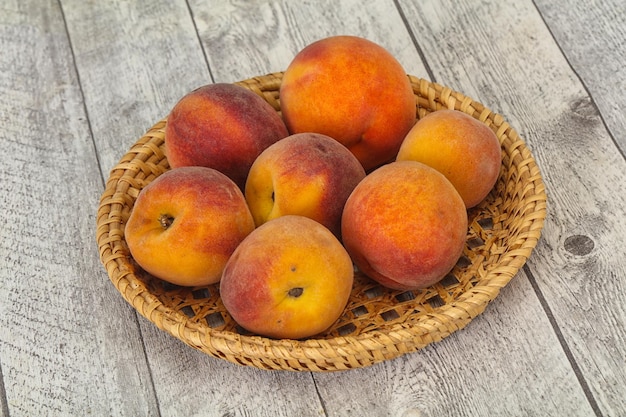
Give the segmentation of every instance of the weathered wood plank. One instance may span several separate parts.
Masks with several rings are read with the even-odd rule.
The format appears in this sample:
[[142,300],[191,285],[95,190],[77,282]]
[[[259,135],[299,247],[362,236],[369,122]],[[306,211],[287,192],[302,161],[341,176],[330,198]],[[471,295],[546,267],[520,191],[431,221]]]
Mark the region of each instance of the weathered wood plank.
[[0,235],[0,363],[2,379],[0,396],[7,394],[0,402],[0,414],[15,416],[71,415],[159,415],[134,316],[125,303],[116,297],[99,262],[95,242],[95,212],[100,191],[103,185],[85,113],[61,11],[56,2],[21,1],[0,5],[0,126],[0,200],[2,204]]
[[[97,260],[93,228],[96,205],[102,184],[90,137],[91,126],[104,177],[134,140],[166,113],[182,94],[213,79],[227,82],[284,69],[298,49],[316,39],[333,34],[350,33],[368,37],[392,50],[409,73],[429,78],[393,1],[345,2],[222,2],[200,3],[119,1],[107,4],[61,0],[80,79],[76,79],[57,4],[4,3],[0,8],[0,93],[7,99],[0,104],[1,140],[0,187],[5,225],[0,231],[2,253],[0,279],[0,365],[7,402],[0,401],[0,415],[82,414],[107,415],[442,415],[560,415],[621,414],[624,389],[624,298],[620,280],[625,273],[620,248],[623,243],[624,165],[576,75],[571,72],[530,1],[499,3],[412,2],[401,7],[437,81],[451,85],[501,112],[529,142],[543,170],[550,192],[550,214],[544,238],[528,265],[531,281],[521,272],[484,314],[466,329],[418,353],[358,371],[332,374],[265,372],[224,363],[192,350],[135,315],[111,286]],[[578,381],[559,343],[562,338],[582,373]],[[563,335],[554,335],[545,308]],[[68,299],[67,280],[75,283]],[[85,96],[84,109],[78,80]]]
[[522,274],[512,280],[485,312],[465,328],[440,342],[431,345],[419,352],[355,372],[314,375],[329,416],[359,415],[386,416],[524,416],[546,415],[589,416],[593,413],[553,334],[546,327],[543,311],[526,278]]
[[[626,353],[626,303],[623,281],[626,272],[622,254],[626,232],[626,220],[623,215],[626,204],[626,186],[623,179],[626,163],[615,146],[588,94],[530,2],[434,2],[427,7],[420,3],[402,2],[415,33],[422,33],[421,42],[430,66],[441,82],[450,84],[504,115],[529,143],[542,170],[548,191],[548,216],[542,239],[528,265],[528,270],[533,274],[538,293],[545,301],[544,307],[561,333],[567,350],[571,351],[573,367],[580,370],[579,380],[597,414],[625,415],[626,369],[623,364]],[[444,44],[446,53],[437,53]]]
[[166,416],[200,416],[204,417],[241,416],[269,417],[294,416],[311,417],[324,415],[324,411],[310,373],[300,373],[280,371],[267,371],[237,365],[217,359],[209,358],[203,353],[192,349],[151,325],[146,325],[144,329],[147,355],[153,364],[153,374],[162,414]]
[[626,89],[626,7],[622,0],[612,0],[592,3],[585,1],[569,1],[566,7],[561,7],[555,2],[541,0],[535,2],[567,60],[583,83],[601,114],[607,126],[623,155],[626,155],[626,119],[623,112],[626,107],[626,97],[623,93]]
[[102,4],[73,0],[61,0],[74,52],[81,84],[85,93],[85,104],[105,177],[123,154],[152,126],[167,114],[170,108],[187,92],[194,88],[212,82],[185,1],[119,1]]
[[[114,164],[122,153],[142,134],[144,129],[163,117],[183,94],[200,85],[210,82],[209,72],[185,2],[129,2],[117,5],[104,2],[96,4],[68,0],[63,2],[82,87],[87,97],[86,104],[96,144],[104,166]],[[197,352],[156,328],[153,324],[140,317],[143,340],[161,413],[170,416],[206,416],[241,415],[278,416],[318,416],[322,407],[309,374],[285,373],[270,374],[256,369],[239,367]],[[130,319],[124,326],[134,325]],[[131,44],[128,39],[138,40]]]
[[4,387],[4,378],[2,373],[1,360],[0,363],[0,417],[7,417],[9,416],[9,412],[6,394],[6,391]]
[[262,2],[214,1],[209,4],[198,0],[189,2],[201,40],[207,52],[207,56],[215,81],[231,82],[273,72],[284,71],[297,52],[313,41],[329,36],[343,34],[365,36],[390,50],[403,65],[407,73],[427,78],[427,72],[392,1],[343,1],[291,2],[286,0]]
[[[436,415],[442,408],[452,415],[516,415],[526,407],[534,414],[546,413],[546,407],[528,400],[534,395],[542,395],[557,386],[553,392],[558,399],[546,406],[556,414],[562,409],[570,410],[572,415],[587,415],[590,408],[565,356],[559,347],[551,326],[523,273],[517,291],[509,289],[498,303],[517,303],[516,308],[505,307],[489,309],[479,320],[480,324],[473,325],[459,338],[453,336],[439,346],[367,369],[328,375],[313,374],[328,415],[418,415]],[[401,61],[409,73],[428,78],[426,70],[420,59],[400,16],[392,2],[321,2],[294,5],[288,2],[263,3],[252,6],[222,3],[222,9],[208,8],[203,4],[192,3],[191,8],[216,81],[230,81],[251,76],[247,72],[259,67],[252,75],[284,69],[297,51],[311,41],[327,36],[346,33],[364,36],[385,46]],[[519,384],[515,389],[505,389],[501,381],[514,381]],[[450,397],[471,400],[470,404],[450,402]],[[465,366],[472,347],[474,368]],[[520,292],[531,299],[520,305]],[[545,368],[554,369],[550,377],[544,378]],[[246,58],[252,68],[246,71]],[[445,47],[453,49],[460,46],[452,44]],[[537,381],[536,375],[542,375],[543,381]],[[420,39],[421,35],[417,30],[415,38]],[[410,16],[418,20],[426,17]],[[529,332],[535,336],[528,339]]]

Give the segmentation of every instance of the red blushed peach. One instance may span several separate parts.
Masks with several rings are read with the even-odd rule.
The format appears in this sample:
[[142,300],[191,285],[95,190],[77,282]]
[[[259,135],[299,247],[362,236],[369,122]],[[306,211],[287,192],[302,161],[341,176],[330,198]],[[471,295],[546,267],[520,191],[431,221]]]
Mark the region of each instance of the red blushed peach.
[[165,131],[165,141],[166,155],[171,167],[194,166],[203,166],[213,168],[223,173],[233,180],[243,190],[248,171],[256,157],[267,147],[288,135],[286,127],[280,116],[271,105],[253,92],[235,84],[220,83],[203,86],[185,95],[174,107],[168,116]]
[[353,267],[350,257],[341,244],[329,230],[313,220],[302,216],[287,215],[270,221],[255,229],[237,248],[226,265],[220,285],[220,293],[224,306],[238,324],[252,333],[274,338],[299,339],[313,336],[329,328],[340,316],[347,305],[353,282]]
[[286,125],[291,133],[314,132],[321,133],[334,138],[351,150],[367,171],[394,159],[404,137],[416,120],[416,100],[409,80],[401,64],[384,47],[365,39],[352,36],[334,36],[317,41],[307,46],[296,55],[284,73],[280,90],[281,107]]
[[245,197],[257,226],[276,218],[287,214],[302,215],[317,221],[331,230],[336,236],[340,238],[341,217],[344,204],[354,188],[365,176],[365,171],[357,159],[347,148],[328,136],[312,133],[302,133],[290,136],[268,147],[255,161],[250,170],[245,189]]
[[203,167],[181,167],[166,172],[147,185],[139,194],[125,227],[125,239],[135,261],[145,270],[156,277],[178,285],[191,286],[211,284],[217,282],[229,257],[238,245],[256,227],[241,191],[234,182],[214,169]]
[[499,140],[493,131],[485,124],[465,113],[454,110],[441,110],[429,114],[418,121],[409,132],[403,142],[397,156],[397,161],[412,160],[424,163],[434,168],[446,176],[455,187],[463,199],[467,209],[476,206],[486,197],[497,181],[501,165],[501,148]]
[[342,220],[343,242],[354,262],[362,272],[386,287],[405,290],[425,288],[441,280],[454,266],[463,250],[467,235],[468,221],[466,210],[462,199],[450,182],[439,172],[419,162],[404,161],[390,163],[372,172],[356,187],[346,203]]

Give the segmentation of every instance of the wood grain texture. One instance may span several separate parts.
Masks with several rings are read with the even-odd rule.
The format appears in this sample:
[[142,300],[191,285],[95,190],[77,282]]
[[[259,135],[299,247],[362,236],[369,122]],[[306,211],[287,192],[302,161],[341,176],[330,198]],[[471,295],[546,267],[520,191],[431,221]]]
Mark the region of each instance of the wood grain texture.
[[197,0],[189,3],[215,80],[221,82],[231,82],[269,73],[285,70],[297,52],[315,40],[334,35],[352,35],[365,36],[388,49],[404,67],[407,73],[426,78],[428,73],[422,63],[393,1],[337,1],[327,0],[314,2],[268,1],[247,2],[239,1],[213,1],[209,7],[207,3]]
[[0,364],[6,401],[1,401],[3,413],[13,416],[56,415],[157,415],[156,404],[134,314],[114,293],[99,263],[94,242],[96,205],[102,181],[84,110],[61,12],[56,3],[31,1],[7,6],[0,13],[0,82],[0,143],[0,200],[2,204],[2,226],[0,230]]
[[[375,1],[201,0],[23,1],[11,0],[0,3],[0,327],[0,417],[52,415],[145,416],[381,416],[420,417],[453,416],[626,416],[626,318],[624,245],[626,232],[626,163],[623,156],[624,10],[618,0],[584,2],[506,1]],[[521,133],[537,159],[548,188],[548,216],[542,239],[527,265],[477,319],[465,329],[421,351],[364,369],[326,374],[260,371],[208,357],[161,331],[131,309],[112,286],[100,264],[94,239],[96,206],[109,171],[129,147],[189,90],[210,82],[230,82],[285,69],[295,54],[313,40],[336,34],[365,36],[391,50],[409,73],[451,86],[501,113]]]
[[9,415],[9,409],[7,401],[6,391],[4,385],[4,377],[2,373],[1,360],[0,363],[0,417],[8,417]]
[[[324,399],[329,416],[355,415],[425,417],[448,416],[526,416],[545,415],[590,416],[593,412],[554,336],[547,327],[541,306],[524,276],[518,276],[507,286],[482,315],[471,322],[466,328],[439,342],[431,345],[419,352],[355,372],[315,375],[320,394]],[[359,396],[359,392],[372,394]],[[537,398],[543,399],[538,405]]]
[[86,2],[79,0],[62,0],[62,4],[75,57],[77,69],[85,96],[85,103],[104,175],[108,175],[110,170],[135,141],[167,113],[184,94],[200,85],[209,84],[211,80],[185,1],[128,1]]
[[273,417],[292,416],[312,417],[324,415],[323,407],[310,374],[306,372],[297,373],[293,372],[267,371],[249,367],[245,367],[209,357],[203,353],[192,349],[145,321],[144,331],[146,343],[146,353],[154,365],[152,370],[162,415],[173,416],[196,416],[200,417],[245,416]]
[[[512,358],[501,355],[492,357],[494,362],[487,364],[479,360],[479,365],[488,369],[480,380],[485,390],[477,394],[475,387],[463,383],[471,380],[471,370],[464,376],[458,375],[459,365],[465,361],[465,345],[453,336],[449,340],[452,363],[417,354],[379,365],[373,368],[329,376],[313,374],[329,415],[399,415],[419,410],[435,414],[437,409],[446,409],[449,415],[516,415],[528,401],[528,393],[549,390],[553,384],[567,381],[557,393],[560,400],[551,405],[556,413],[560,408],[572,409],[574,415],[582,415],[590,409],[567,360],[556,342],[551,326],[535,297],[534,308],[522,308],[513,313],[503,308],[497,313],[489,311],[479,319],[486,320],[498,334],[509,335],[511,328],[520,328],[500,321],[498,314],[512,314],[517,321],[534,323],[537,338],[553,341],[544,346],[546,362],[535,360],[533,341],[526,339],[528,332],[515,330],[505,342],[522,348],[514,354],[519,356],[517,362],[528,375],[540,374],[545,367],[554,367],[553,380],[538,383],[534,378],[519,378],[520,367],[510,367]],[[342,33],[354,33],[381,43],[404,62],[409,63],[419,76],[426,76],[426,71],[413,44],[394,44],[388,40],[406,37],[406,29],[398,12],[391,3],[334,2],[332,7],[328,4],[312,3],[295,7],[290,3],[262,3],[262,7],[271,8],[271,13],[252,7],[223,6],[237,18],[224,18],[218,13],[197,13],[192,6],[200,36],[210,61],[212,72],[217,80],[244,66],[246,56],[250,56],[250,63],[261,63],[265,57],[264,45],[279,32],[278,26],[270,25],[272,32],[269,36],[260,31],[258,27],[264,27],[260,16],[274,16],[274,22],[289,21],[291,27],[297,28],[296,38],[292,41],[287,31],[280,36],[281,44],[294,43],[292,56],[298,51],[300,37],[306,43],[321,37]],[[490,403],[496,410],[449,402],[448,396],[474,398],[475,404]],[[499,386],[497,381],[512,379],[520,383],[517,390],[496,391],[501,395],[493,395]],[[405,375],[407,369],[421,366],[430,369],[430,375],[414,377],[410,371]],[[229,51],[218,59],[212,59],[214,50]],[[283,65],[279,62],[265,67],[268,72]],[[432,19],[437,17],[413,15],[414,20]],[[495,341],[477,336],[488,345]],[[372,16],[376,17],[377,23],[366,24]],[[465,23],[472,29],[471,25],[481,23],[476,20]],[[364,398],[362,392],[377,394]],[[417,395],[414,391],[416,385],[420,387]],[[395,383],[401,374],[402,383]],[[230,38],[224,34],[237,33]],[[462,54],[464,44],[458,47]],[[562,359],[556,363],[554,358]],[[208,30],[219,27],[223,29]]]
[[[422,32],[425,54],[433,71],[444,84],[448,80],[471,94],[482,95],[485,104],[504,114],[527,140],[537,159],[545,179],[548,193],[548,216],[542,239],[528,265],[536,280],[539,295],[545,298],[547,313],[552,315],[563,336],[566,349],[571,349],[575,368],[580,367],[580,385],[590,392],[590,399],[597,413],[620,415],[626,412],[623,401],[626,373],[623,360],[626,356],[626,303],[623,281],[626,272],[622,255],[626,230],[624,214],[626,190],[623,178],[626,166],[585,90],[563,56],[532,4],[522,2],[481,4],[440,2],[431,10],[419,7],[417,3],[406,5],[407,15],[428,15],[429,25],[420,26],[421,20],[413,20],[416,32]],[[565,250],[565,241],[579,235],[593,242],[593,250],[571,253]],[[432,53],[443,40],[447,44],[462,45],[462,53],[448,55]],[[432,25],[436,15],[447,14],[447,25]],[[474,20],[472,28],[466,23]]]
[[626,90],[626,27],[626,6],[622,0],[596,1],[569,1],[566,7],[558,7],[555,2],[540,0],[535,2],[543,17],[565,56],[591,96],[594,106],[598,107],[606,124],[622,154],[626,156],[626,119],[623,114],[626,107],[626,98],[622,92]]
[[[150,126],[166,114],[181,96],[202,83],[207,83],[209,73],[185,2],[126,2],[117,5],[101,2],[96,5],[79,2],[65,4],[69,33],[73,43],[82,88],[95,99],[85,101],[89,115],[104,111],[92,121],[95,142],[106,164],[114,162],[115,154],[121,155],[144,132],[136,133],[136,126]],[[150,364],[154,387],[162,414],[187,416],[262,415],[268,416],[317,415],[321,406],[310,376],[293,373],[281,374],[276,384],[267,383],[267,375],[256,369],[235,367],[229,363],[202,355],[157,329],[152,323],[140,318],[145,354]],[[132,35],[132,39],[140,37],[136,33],[137,20],[141,20],[140,40],[133,44],[123,41]],[[123,118],[124,124],[110,125],[111,118]],[[111,79],[120,80],[115,88],[107,88]],[[98,15],[98,27],[84,23],[93,21]],[[120,113],[117,107],[121,101],[122,106],[130,105]],[[306,402],[306,408],[302,410],[301,400]],[[151,63],[150,70],[146,70],[146,63]],[[111,62],[110,56],[115,56],[115,62]],[[132,325],[134,321],[130,320],[125,325]]]

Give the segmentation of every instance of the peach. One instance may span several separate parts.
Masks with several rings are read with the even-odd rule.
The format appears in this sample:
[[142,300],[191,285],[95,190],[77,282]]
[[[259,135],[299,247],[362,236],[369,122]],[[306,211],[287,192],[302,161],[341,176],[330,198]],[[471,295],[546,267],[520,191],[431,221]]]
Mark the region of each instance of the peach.
[[416,100],[409,80],[402,66],[389,51],[374,42],[355,36],[333,36],[309,44],[296,55],[284,73],[279,94],[283,116],[290,133],[313,132],[321,133],[332,137],[350,149],[367,171],[394,159],[405,136],[416,121]]
[[424,163],[436,169],[445,175],[453,184],[463,199],[467,209],[476,206],[485,198],[494,186],[499,174],[501,163],[501,149],[499,141],[495,134],[488,126],[467,114],[460,111],[446,109],[431,113],[419,120],[409,132],[403,142],[397,156],[397,161],[412,160]]
[[353,282],[353,267],[350,257],[336,237],[325,227],[309,218],[295,215],[286,215],[270,221],[255,229],[237,248],[226,265],[220,285],[220,295],[226,309],[240,326],[255,334],[276,338],[291,339],[300,339],[313,336],[329,328],[340,316],[347,305]]
[[235,84],[218,83],[204,86],[192,91],[180,99],[168,115],[165,131],[165,143],[166,155],[171,167],[194,166],[203,166],[213,168],[223,173],[233,180],[243,190],[248,171],[254,160],[265,148],[288,135],[287,129],[281,117],[272,106],[255,93]]
[[455,265],[463,250],[467,235],[468,221],[466,210],[462,199],[451,183],[440,173],[424,164],[413,161],[391,162],[372,172],[356,187],[346,203],[342,220],[343,243],[355,264],[363,273],[389,288],[407,290],[425,288],[441,280]]
[[182,167],[167,171],[143,188],[136,200],[125,228],[125,238],[132,256],[141,267],[154,276],[177,285],[190,286],[207,285],[219,281],[226,262],[239,243],[254,229],[254,222],[241,191],[233,181],[218,171],[205,167]]
[[301,215],[317,221],[328,228],[339,238],[341,219],[343,207],[348,197],[354,188],[365,176],[365,171],[354,155],[346,148],[335,140],[327,136],[313,133],[302,133],[289,136],[264,150],[251,166],[245,189],[245,197],[257,227],[269,220],[288,214]]

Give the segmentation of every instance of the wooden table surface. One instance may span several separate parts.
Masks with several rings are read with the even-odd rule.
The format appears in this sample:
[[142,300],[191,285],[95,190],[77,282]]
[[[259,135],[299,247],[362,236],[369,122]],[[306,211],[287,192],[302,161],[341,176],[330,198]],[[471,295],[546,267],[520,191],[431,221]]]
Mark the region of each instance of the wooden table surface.
[[[409,417],[466,416],[626,416],[626,93],[626,9],[623,0],[457,0],[325,0],[321,1],[123,0],[8,0],[0,3],[0,416],[388,416]],[[128,148],[188,91],[211,82],[232,82],[285,69],[296,53],[314,40],[336,34],[355,34],[377,42],[394,54],[408,73],[452,87],[502,114],[526,141],[540,167],[548,192],[548,212],[542,237],[526,265],[477,319],[464,329],[417,352],[365,368],[329,373],[266,371],[237,365],[202,354],[155,327],[121,298],[101,265],[95,240],[96,210],[109,172]]]

